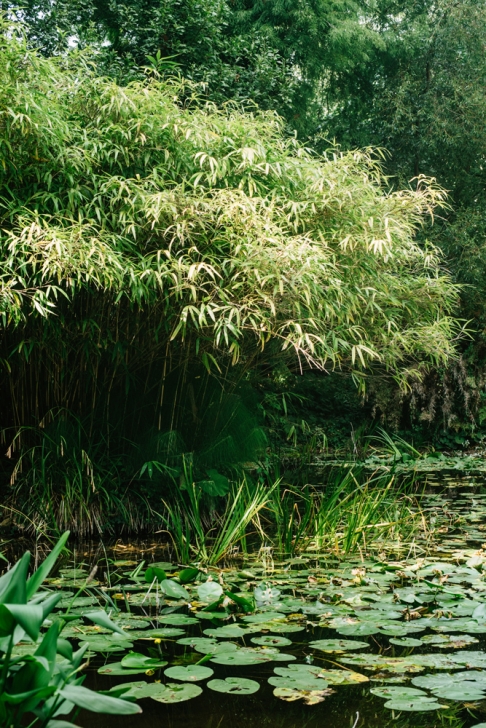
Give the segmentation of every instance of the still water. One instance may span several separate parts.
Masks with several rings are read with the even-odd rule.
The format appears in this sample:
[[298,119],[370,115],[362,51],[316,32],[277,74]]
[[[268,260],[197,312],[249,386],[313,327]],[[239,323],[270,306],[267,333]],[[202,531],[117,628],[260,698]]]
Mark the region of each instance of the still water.
[[[85,685],[105,691],[123,683],[131,683],[134,697],[139,689],[151,691],[153,696],[140,698],[143,715],[111,716],[81,712],[74,722],[82,728],[261,728],[382,728],[386,726],[436,728],[472,728],[486,722],[486,542],[486,489],[482,481],[449,479],[431,482],[420,503],[429,525],[412,543],[388,545],[389,549],[339,558],[335,554],[309,553],[281,561],[272,553],[245,563],[231,563],[199,577],[199,584],[186,583],[187,595],[165,593],[156,580],[149,584],[144,578],[145,568],[155,565],[166,570],[169,588],[180,569],[165,546],[148,542],[76,547],[72,562],[50,581],[50,587],[64,591],[63,604],[80,618],[68,625],[69,636],[80,643],[89,642],[90,660]],[[209,578],[225,592],[258,599],[256,612],[228,616],[221,605],[201,599],[200,586]],[[116,646],[108,635],[82,620],[93,604],[104,606],[111,601],[121,612],[111,611],[130,638]],[[164,674],[175,666],[191,668],[198,662],[211,669],[210,678],[184,683]],[[214,692],[212,681],[241,677],[254,682],[256,692],[248,694]],[[128,672],[122,662],[132,652],[166,662],[161,668]],[[195,697],[173,704],[162,686],[169,683],[181,692],[183,685],[198,686]],[[81,594],[78,590],[95,563],[99,567],[95,578]]]

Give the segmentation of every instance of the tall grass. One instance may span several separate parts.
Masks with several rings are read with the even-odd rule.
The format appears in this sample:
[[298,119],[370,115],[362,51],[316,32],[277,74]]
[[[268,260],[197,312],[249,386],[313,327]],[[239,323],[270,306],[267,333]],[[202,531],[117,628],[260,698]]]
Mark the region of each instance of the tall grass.
[[210,564],[217,563],[227,556],[247,555],[248,551],[247,547],[248,529],[254,534],[262,534],[259,526],[258,515],[267,504],[279,483],[268,486],[260,482],[253,484],[246,478],[237,483],[232,482],[223,506],[219,512],[208,509],[208,499],[202,488],[188,478],[186,489],[174,488],[170,502],[164,502],[164,509],[158,514],[165,526],[164,530],[170,539],[179,563],[189,563],[195,560]]
[[[57,427],[41,430],[36,439],[39,443],[28,448],[21,448],[10,476],[10,485],[1,508],[6,514],[10,514],[15,525],[29,534],[54,533],[71,530],[81,537],[126,530],[139,531],[147,527],[154,519],[148,500],[127,483],[123,488],[119,462],[105,456],[103,442],[88,451],[83,444],[83,430],[80,420],[70,419],[69,426],[60,427],[61,421],[56,421]],[[15,451],[18,441],[26,432],[23,427],[10,441],[9,450],[11,454]]]
[[424,526],[418,498],[413,495],[414,491],[413,482],[397,484],[394,476],[365,476],[360,470],[337,470],[329,474],[327,483],[321,487],[307,486],[300,490],[279,484],[274,489],[267,505],[267,533],[272,533],[272,543],[278,554],[291,555],[307,551],[332,552],[338,555],[346,555],[356,551],[382,547],[389,548],[392,543],[398,547],[412,538]]

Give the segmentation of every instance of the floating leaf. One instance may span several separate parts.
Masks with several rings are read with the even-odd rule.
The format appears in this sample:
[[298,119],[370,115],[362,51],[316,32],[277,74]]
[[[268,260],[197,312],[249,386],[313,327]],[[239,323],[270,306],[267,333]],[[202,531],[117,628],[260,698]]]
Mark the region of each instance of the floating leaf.
[[152,583],[156,579],[160,583],[167,579],[167,575],[165,571],[158,567],[151,566],[145,571],[144,576],[145,582]]
[[358,649],[369,648],[369,644],[367,642],[363,642],[351,640],[328,639],[326,640],[318,640],[310,642],[308,646],[318,650],[331,653],[334,652],[340,652]]
[[370,693],[382,698],[388,699],[409,700],[407,699],[415,700],[418,698],[428,697],[426,693],[419,689],[402,686],[398,687],[392,686],[386,686],[388,687],[371,688]]
[[192,683],[168,683],[165,685],[161,683],[132,683],[127,694],[136,699],[150,698],[153,700],[167,704],[183,702],[199,696],[202,692],[202,688]]
[[303,700],[306,705],[314,705],[323,702],[326,697],[335,692],[331,688],[326,688],[319,690],[309,690],[284,687],[276,687],[273,692],[274,696],[279,698],[288,702],[293,702],[297,700]]
[[243,648],[232,651],[222,651],[211,658],[211,662],[217,664],[230,666],[235,665],[253,665],[271,661],[273,656],[269,655],[266,655],[256,651],[251,648]]
[[121,637],[117,638],[113,638],[112,635],[96,635],[82,640],[81,645],[88,644],[89,650],[96,652],[108,653],[111,652],[120,652],[133,648],[133,644],[130,640],[125,640]]
[[392,710],[397,711],[422,712],[432,711],[444,708],[444,706],[440,704],[433,698],[421,698],[423,699],[411,700],[399,700],[397,699],[391,700],[385,703],[385,707]]
[[390,640],[390,643],[398,646],[407,647],[418,647],[423,645],[420,639],[408,637],[402,637],[398,638],[393,636]]
[[217,601],[223,594],[223,589],[221,585],[217,582],[209,580],[204,583],[199,585],[197,589],[199,599],[203,602],[209,603]]
[[226,638],[230,639],[242,637],[254,633],[255,631],[259,631],[258,627],[252,627],[240,626],[236,624],[231,624],[216,628],[210,628],[203,630],[203,633],[209,637],[216,638]]
[[168,627],[166,628],[157,628],[141,631],[135,630],[130,633],[130,637],[143,640],[163,639],[177,637],[186,633],[181,629]]
[[210,680],[207,684],[208,688],[217,692],[244,695],[252,694],[258,691],[260,687],[259,683],[253,680],[237,677],[230,677],[223,680],[219,679]]
[[175,581],[171,579],[166,579],[160,582],[160,588],[163,593],[171,598],[189,600],[190,596],[186,589],[182,585]]
[[98,673],[102,674],[118,676],[125,675],[131,675],[142,674],[146,673],[148,668],[131,668],[123,667],[122,662],[118,662],[109,664],[103,666],[98,669]]
[[258,637],[252,637],[251,642],[258,645],[279,647],[280,646],[287,646],[293,643],[290,639],[284,637],[269,635]]
[[337,630],[339,634],[346,635],[366,636],[376,634],[381,631],[376,624],[372,623],[360,622],[358,623],[354,623],[341,626]]
[[168,668],[163,672],[168,678],[184,681],[196,682],[211,677],[215,672],[210,668],[199,665],[189,665],[187,666],[176,666]]
[[163,624],[176,625],[193,625],[198,623],[198,620],[196,618],[190,617],[184,614],[169,614],[165,615],[158,616],[158,621]]
[[324,669],[320,668],[318,675],[327,681],[330,685],[353,685],[365,683],[369,681],[368,677],[362,674],[350,670],[328,669]]
[[168,664],[167,661],[155,658],[151,658],[140,653],[130,652],[122,658],[121,663],[123,667],[130,668],[142,668],[146,670],[150,670],[163,667]]

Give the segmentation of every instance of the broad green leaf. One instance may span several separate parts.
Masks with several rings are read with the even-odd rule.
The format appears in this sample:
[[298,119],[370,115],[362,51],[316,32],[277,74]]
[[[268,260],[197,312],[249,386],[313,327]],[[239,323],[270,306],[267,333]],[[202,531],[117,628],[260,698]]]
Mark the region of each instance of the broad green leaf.
[[66,531],[60,538],[47,557],[37,570],[34,573],[27,582],[26,589],[26,593],[27,599],[30,599],[42,583],[48,576],[52,569],[55,565],[59,556],[62,552],[71,532]]
[[259,683],[253,680],[237,677],[229,677],[225,679],[218,679],[210,680],[207,684],[208,688],[216,692],[240,695],[247,695],[252,694],[258,691],[260,687]]
[[194,582],[197,578],[200,572],[197,568],[187,568],[181,570],[178,575],[179,580],[181,584],[188,584]]
[[214,674],[214,671],[210,668],[199,665],[191,665],[187,666],[176,666],[168,668],[163,672],[168,678],[182,681],[195,682],[209,678]]
[[415,700],[407,699],[402,700],[396,699],[391,700],[385,703],[385,707],[391,710],[397,711],[416,712],[425,712],[438,710],[444,708],[444,706],[438,703],[435,698],[423,698]]
[[175,581],[170,579],[166,579],[160,582],[160,588],[163,593],[169,597],[179,599],[189,600],[190,596],[186,589],[182,585]]
[[130,652],[122,658],[121,663],[122,666],[128,668],[142,668],[146,670],[160,668],[166,666],[168,661],[156,658],[151,658],[140,653]]
[[197,589],[199,599],[203,602],[210,603],[215,601],[219,599],[223,593],[223,589],[221,585],[217,582],[211,580],[199,585]]
[[121,699],[100,694],[79,685],[67,685],[59,691],[61,697],[71,702],[75,705],[86,710],[100,713],[124,715],[131,715],[141,713],[141,708],[134,703]]
[[104,611],[98,611],[94,612],[90,612],[84,615],[84,616],[95,624],[110,630],[123,636],[124,637],[129,638],[129,635],[120,628],[117,624],[112,621]]

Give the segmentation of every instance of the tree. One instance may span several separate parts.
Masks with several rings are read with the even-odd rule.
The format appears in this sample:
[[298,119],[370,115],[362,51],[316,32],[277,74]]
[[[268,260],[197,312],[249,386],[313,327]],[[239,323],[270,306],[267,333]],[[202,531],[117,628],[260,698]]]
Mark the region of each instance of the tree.
[[[417,244],[416,232],[443,198],[443,191],[424,177],[416,188],[389,192],[377,158],[370,152],[314,154],[284,132],[284,122],[272,112],[244,113],[230,106],[222,109],[194,98],[185,83],[151,74],[124,87],[96,73],[81,51],[46,59],[29,49],[16,25],[4,25],[0,43],[0,207],[1,421],[17,433],[9,452],[25,453],[35,437],[48,439],[58,457],[70,458],[70,473],[83,473],[90,499],[123,480],[125,491],[144,461],[158,461],[174,475],[173,459],[183,453],[204,452],[199,461],[207,474],[225,454],[240,462],[262,442],[250,426],[243,435],[234,385],[244,373],[275,356],[295,369],[346,370],[361,381],[372,368],[398,378],[429,364],[441,364],[452,352],[456,324],[451,314],[458,296],[434,248]],[[101,476],[96,469],[94,451],[111,461]],[[56,473],[49,488],[60,488]],[[222,431],[232,421],[233,435]],[[42,472],[34,462],[31,473]]]

